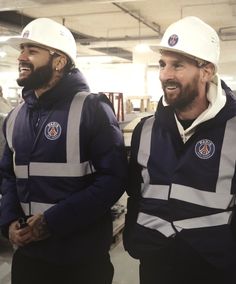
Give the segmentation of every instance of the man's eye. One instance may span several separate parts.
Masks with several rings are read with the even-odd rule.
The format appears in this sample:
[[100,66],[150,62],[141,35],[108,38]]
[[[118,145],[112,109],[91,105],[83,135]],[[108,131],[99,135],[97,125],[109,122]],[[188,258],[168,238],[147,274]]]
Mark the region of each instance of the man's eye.
[[29,49],[29,53],[31,54],[35,54],[39,52],[38,51],[34,49]]
[[165,65],[164,63],[159,63],[158,67],[160,68],[158,69],[164,69]]
[[177,69],[184,67],[182,66],[184,65],[180,63],[176,63],[175,65],[174,63],[174,68]]

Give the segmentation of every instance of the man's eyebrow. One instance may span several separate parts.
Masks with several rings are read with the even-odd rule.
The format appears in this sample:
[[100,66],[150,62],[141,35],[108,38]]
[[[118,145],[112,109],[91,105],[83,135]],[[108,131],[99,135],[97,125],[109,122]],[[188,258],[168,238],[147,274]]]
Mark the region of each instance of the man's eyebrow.
[[28,44],[23,44],[23,42],[20,46],[21,49],[25,48],[23,47],[31,48],[35,48],[44,49],[42,47],[29,43],[30,44],[26,43]]
[[[172,65],[173,64],[186,62],[185,61],[187,60],[180,58],[175,59],[171,60]],[[159,63],[165,63],[166,61],[162,59],[161,60],[160,58]]]

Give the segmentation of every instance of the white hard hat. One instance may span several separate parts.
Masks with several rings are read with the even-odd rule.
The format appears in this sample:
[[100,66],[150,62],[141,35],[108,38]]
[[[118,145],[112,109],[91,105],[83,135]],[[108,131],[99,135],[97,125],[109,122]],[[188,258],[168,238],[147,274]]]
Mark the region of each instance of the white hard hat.
[[6,43],[17,49],[20,49],[20,45],[24,43],[32,43],[55,49],[64,53],[69,56],[73,63],[75,63],[77,50],[75,39],[69,29],[62,25],[51,19],[45,18],[39,18],[32,21],[27,25],[25,27],[22,32],[21,36],[11,37]]
[[165,32],[162,38],[160,44],[155,48],[161,50],[168,50],[180,53],[204,60],[213,63],[215,66],[216,71],[219,59],[220,51],[219,38],[215,30],[210,26],[198,18],[193,16],[189,16],[182,19],[170,25]]

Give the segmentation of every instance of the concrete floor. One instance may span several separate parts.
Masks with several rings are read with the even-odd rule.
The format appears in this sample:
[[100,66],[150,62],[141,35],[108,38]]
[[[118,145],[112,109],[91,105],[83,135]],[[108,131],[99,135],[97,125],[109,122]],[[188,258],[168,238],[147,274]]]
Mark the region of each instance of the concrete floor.
[[10,276],[11,262],[13,250],[11,246],[7,241],[0,236],[0,283],[3,284],[10,284]]
[[113,284],[138,284],[139,282],[139,262],[136,260],[130,257],[126,251],[124,251],[122,240],[116,247],[111,250],[111,259],[114,266],[115,271],[114,273]]
[[[138,261],[133,259],[124,251],[121,239],[118,244],[111,249],[111,259],[114,266],[115,271],[113,280],[113,284],[139,284],[138,275],[138,265],[139,265]],[[11,262],[13,250],[9,243],[0,237],[0,284],[10,284],[10,276]]]

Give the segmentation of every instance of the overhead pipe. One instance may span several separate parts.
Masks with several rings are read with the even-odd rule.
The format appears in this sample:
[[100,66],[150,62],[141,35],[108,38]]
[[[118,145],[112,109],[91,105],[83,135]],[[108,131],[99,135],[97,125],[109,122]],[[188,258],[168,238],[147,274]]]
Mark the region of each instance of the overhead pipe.
[[141,36],[143,37],[135,36],[136,37],[124,36],[126,37],[121,37],[103,38],[77,38],[76,41],[81,44],[84,45],[89,45],[89,43],[93,43],[97,42],[101,43],[102,42],[113,42],[130,41],[136,41],[141,39],[142,40],[155,40],[159,37],[155,36]]
[[219,29],[219,36],[222,41],[235,41],[236,39],[236,26],[230,26],[226,27],[223,27]]
[[143,24],[154,31],[158,33],[158,36],[161,37],[161,30],[160,25],[154,22],[151,23],[149,22],[138,14],[137,14],[133,12],[128,9],[123,5],[116,3],[113,2],[112,4],[120,9],[124,12],[128,14],[132,17],[139,21],[139,22]]

